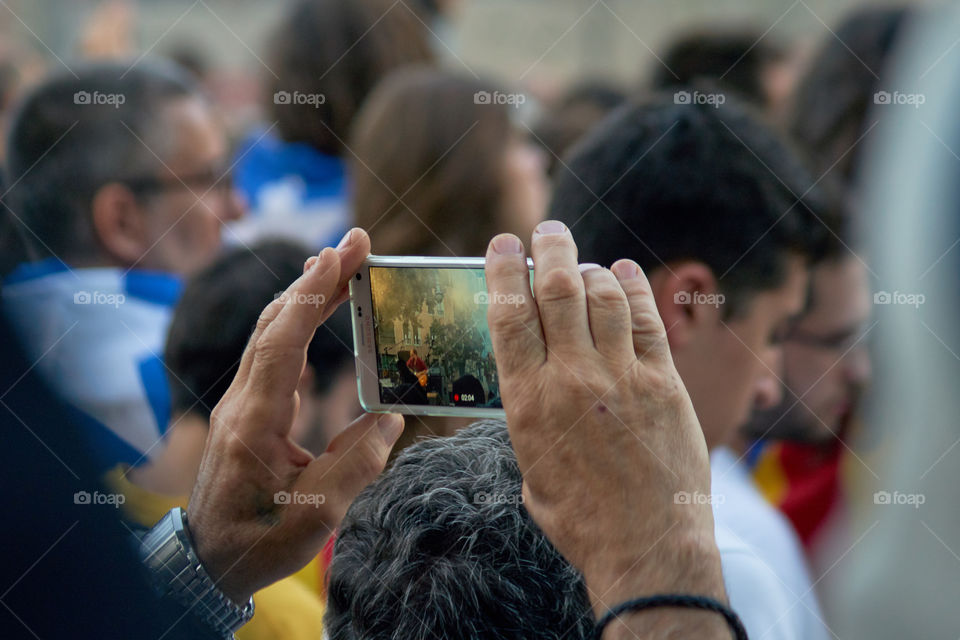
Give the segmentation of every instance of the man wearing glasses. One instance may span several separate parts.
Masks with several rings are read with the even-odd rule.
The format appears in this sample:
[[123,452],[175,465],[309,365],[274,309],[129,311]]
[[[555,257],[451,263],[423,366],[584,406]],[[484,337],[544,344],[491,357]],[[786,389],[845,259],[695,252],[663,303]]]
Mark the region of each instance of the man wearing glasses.
[[174,68],[145,62],[132,65],[109,63],[78,67],[49,78],[26,96],[15,111],[8,141],[7,193],[3,198],[8,226],[15,230],[11,252],[19,264],[3,276],[3,310],[10,317],[38,370],[79,412],[86,434],[105,469],[118,463],[137,464],[161,449],[157,444],[167,425],[169,400],[164,367],[159,358],[172,306],[180,293],[179,277],[201,268],[214,257],[221,244],[221,224],[241,218],[244,207],[234,194],[224,167],[228,152],[226,137],[210,106],[193,85]]
[[869,381],[871,372],[867,343],[871,326],[871,300],[866,264],[849,250],[841,249],[840,253],[816,266],[812,272],[808,306],[789,331],[784,342],[784,397],[780,405],[772,409],[757,412],[744,430],[749,440],[770,439],[812,444],[828,445],[847,435],[861,394]]
[[[829,257],[812,268],[807,307],[787,331],[783,346],[782,401],[773,408],[757,410],[733,445],[716,449],[710,454],[713,493],[727,496],[726,500],[713,504],[716,520],[728,527],[752,547],[757,554],[794,591],[802,606],[812,607],[812,593],[804,593],[806,566],[800,541],[809,549],[817,544],[817,534],[841,498],[839,476],[840,464],[857,410],[859,398],[870,379],[871,365],[866,342],[872,327],[869,283],[866,264],[842,243],[835,244]],[[766,499],[772,500],[784,514],[771,509]]]

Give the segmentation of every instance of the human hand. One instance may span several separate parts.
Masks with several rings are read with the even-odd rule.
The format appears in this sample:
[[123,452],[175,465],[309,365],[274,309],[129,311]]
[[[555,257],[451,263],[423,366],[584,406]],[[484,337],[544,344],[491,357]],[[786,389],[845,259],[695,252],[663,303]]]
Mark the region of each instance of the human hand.
[[708,451],[692,404],[671,358],[665,332],[647,280],[635,262],[621,259],[608,270],[590,264],[578,268],[576,247],[569,231],[560,222],[548,221],[539,226],[532,239],[535,299],[531,294],[528,269],[520,240],[506,233],[493,239],[487,252],[486,273],[491,302],[488,314],[509,432],[524,479],[524,505],[559,551],[584,574],[597,615],[621,601],[641,596],[668,593],[689,593],[725,600],[719,554],[713,536],[713,519],[710,504],[676,499],[684,492],[710,496]]
[[295,572],[309,562],[321,549],[357,494],[384,469],[389,452],[403,429],[402,416],[366,414],[357,419],[331,442],[325,453],[316,458],[291,440],[290,430],[299,405],[297,386],[306,362],[306,349],[317,327],[348,297],[347,284],[370,251],[369,237],[361,229],[353,229],[336,249],[326,249],[306,262],[304,274],[264,310],[245,351],[235,379],[212,413],[210,430],[196,485],[189,503],[188,520],[195,549],[206,570],[235,602],[244,603],[255,591]]

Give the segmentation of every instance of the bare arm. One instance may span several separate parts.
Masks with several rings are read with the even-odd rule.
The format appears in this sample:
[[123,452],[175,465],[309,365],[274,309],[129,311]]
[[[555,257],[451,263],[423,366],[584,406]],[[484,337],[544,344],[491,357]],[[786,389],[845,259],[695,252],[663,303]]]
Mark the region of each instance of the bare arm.
[[[645,275],[633,261],[620,261],[610,270],[597,267],[578,269],[576,247],[570,232],[556,221],[538,227],[531,244],[535,272],[532,292],[522,245],[514,235],[497,236],[488,249],[486,272],[492,302],[488,312],[509,430],[524,479],[524,505],[561,553],[584,574],[593,607],[598,618],[612,606],[637,597],[664,594],[700,595],[726,603],[719,553],[714,538],[711,506],[677,501],[679,492],[710,492],[708,451],[693,407],[673,363],[663,327]],[[684,609],[662,608],[626,615],[607,627],[605,638],[731,638],[730,630],[720,614]],[[500,300],[522,300],[521,304],[502,304]]]

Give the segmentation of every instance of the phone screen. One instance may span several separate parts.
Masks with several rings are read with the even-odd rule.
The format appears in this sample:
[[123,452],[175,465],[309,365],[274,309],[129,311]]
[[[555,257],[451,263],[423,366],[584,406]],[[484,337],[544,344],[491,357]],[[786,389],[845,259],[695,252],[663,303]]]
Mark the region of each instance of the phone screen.
[[483,269],[462,267],[370,266],[369,272],[380,398],[381,403],[451,407],[502,408],[491,339],[486,319],[488,296]]

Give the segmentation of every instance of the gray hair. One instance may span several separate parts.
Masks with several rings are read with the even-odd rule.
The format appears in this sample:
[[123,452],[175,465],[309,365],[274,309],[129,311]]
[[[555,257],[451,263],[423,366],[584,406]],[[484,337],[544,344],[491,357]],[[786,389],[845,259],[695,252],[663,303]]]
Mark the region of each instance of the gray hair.
[[20,259],[49,257],[48,252],[67,261],[92,257],[99,250],[91,218],[91,202],[98,189],[109,182],[160,174],[164,167],[159,157],[170,154],[171,134],[163,125],[162,111],[172,99],[202,96],[190,78],[170,63],[145,61],[133,66],[118,62],[89,63],[75,67],[75,72],[53,74],[25,95],[13,113],[7,144],[8,176],[15,183],[5,200],[31,232],[21,234],[29,249],[22,246]]
[[453,436],[420,441],[400,454],[391,468],[358,496],[348,511],[341,526],[329,571],[328,600],[325,628],[331,640],[458,638],[509,638],[576,639],[589,637],[594,620],[581,574],[558,553],[522,506],[522,478],[503,421],[480,421]]

